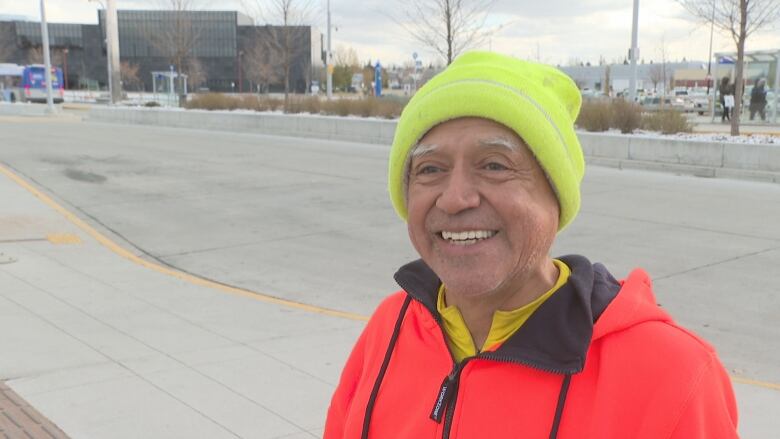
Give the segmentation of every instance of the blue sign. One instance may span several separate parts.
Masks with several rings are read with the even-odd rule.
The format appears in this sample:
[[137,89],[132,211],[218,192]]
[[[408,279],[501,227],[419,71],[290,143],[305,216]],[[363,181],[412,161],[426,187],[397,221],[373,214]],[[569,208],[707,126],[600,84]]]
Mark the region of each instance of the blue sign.
[[381,97],[382,89],[382,79],[381,66],[378,60],[375,67],[375,96],[380,97]]

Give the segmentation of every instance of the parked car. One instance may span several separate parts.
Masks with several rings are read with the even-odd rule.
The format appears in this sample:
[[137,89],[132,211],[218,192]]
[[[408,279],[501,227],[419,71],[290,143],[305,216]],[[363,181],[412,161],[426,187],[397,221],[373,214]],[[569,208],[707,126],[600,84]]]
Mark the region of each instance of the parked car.
[[709,110],[709,105],[711,97],[704,93],[699,93],[695,94],[689,94],[688,99],[692,102],[693,106],[693,110],[699,115],[705,115]]
[[650,97],[644,97],[640,102],[640,104],[645,112],[646,111],[674,110],[682,112],[694,112],[695,106],[692,100],[684,99],[680,97],[666,96],[654,96]]

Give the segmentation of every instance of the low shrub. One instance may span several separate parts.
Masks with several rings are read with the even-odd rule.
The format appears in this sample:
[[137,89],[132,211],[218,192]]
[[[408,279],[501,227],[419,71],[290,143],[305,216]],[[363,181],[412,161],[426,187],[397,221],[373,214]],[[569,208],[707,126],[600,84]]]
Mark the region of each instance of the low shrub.
[[642,120],[642,109],[638,104],[630,102],[624,99],[620,98],[611,101],[611,106],[610,110],[611,120],[610,127],[618,129],[624,134],[633,133],[635,130],[640,128]]
[[358,115],[362,117],[367,117],[372,116],[378,104],[377,99],[373,97],[365,97],[367,98],[352,100],[352,108],[350,112],[352,114]]
[[290,96],[288,99],[288,104],[285,112],[294,114],[301,113],[319,114],[321,110],[321,104],[318,97],[310,96]]
[[657,131],[663,134],[671,134],[692,132],[692,126],[690,122],[683,113],[675,110],[664,110],[647,114],[642,117],[642,121],[641,128],[650,131]]
[[611,106],[608,100],[585,100],[582,105],[577,119],[575,123],[578,127],[590,132],[595,132],[606,131],[610,128],[611,122]]
[[576,124],[580,128],[592,132],[606,131],[611,128],[618,129],[623,133],[631,133],[640,128],[649,131],[655,131],[667,134],[692,131],[692,125],[682,112],[670,109],[651,113],[643,113],[641,106],[623,99],[605,100],[587,100],[583,102]]
[[237,107],[238,108],[259,111],[263,111],[265,107],[263,100],[261,97],[254,95],[244,95],[237,98],[230,98],[238,100]]
[[282,109],[286,112],[292,114],[303,113],[345,116],[353,115],[365,117],[397,118],[409,99],[389,96],[380,98],[370,97],[354,99],[346,98],[335,98],[327,101],[316,96],[304,96],[290,95],[285,109],[284,99],[278,99],[265,96],[253,95],[231,96],[218,93],[196,94],[185,106],[189,109],[226,110],[244,109],[258,111],[274,111]]
[[218,110],[232,110],[240,108],[241,100],[219,93],[208,93],[206,94],[200,94],[196,95],[186,103],[186,108],[190,109],[197,108],[195,109]]
[[260,111],[276,111],[282,109],[284,104],[283,99],[278,99],[267,97],[261,100],[263,106]]
[[408,98],[404,97],[387,96],[379,99],[373,98],[375,101],[375,108],[371,115],[382,118],[391,119],[399,117],[409,100]]
[[149,101],[144,104],[144,107],[160,107],[160,105],[158,102],[154,101]]
[[328,115],[347,116],[351,114],[351,104],[349,99],[331,99],[333,100],[326,101],[322,103],[322,113]]

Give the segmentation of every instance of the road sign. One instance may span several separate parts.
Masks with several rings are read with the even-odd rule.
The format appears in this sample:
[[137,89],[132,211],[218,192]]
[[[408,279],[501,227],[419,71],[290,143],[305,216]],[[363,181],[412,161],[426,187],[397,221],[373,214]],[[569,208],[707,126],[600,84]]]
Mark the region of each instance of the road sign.
[[375,68],[375,95],[376,97],[380,97],[382,92],[382,78],[381,65],[379,61],[377,61]]

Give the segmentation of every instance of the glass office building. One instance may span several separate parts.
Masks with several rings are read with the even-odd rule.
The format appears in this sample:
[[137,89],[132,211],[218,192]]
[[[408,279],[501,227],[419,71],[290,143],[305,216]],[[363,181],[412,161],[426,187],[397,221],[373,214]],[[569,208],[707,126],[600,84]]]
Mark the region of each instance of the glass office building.
[[[137,68],[137,84],[125,84],[125,91],[152,91],[152,72],[175,70],[187,74],[190,79],[190,91],[199,90],[248,92],[253,90],[251,64],[242,61],[261,38],[272,39],[269,45],[280,47],[285,28],[278,26],[255,26],[249,17],[237,11],[174,11],[152,10],[119,10],[118,16],[120,59],[123,64]],[[98,14],[98,25],[49,23],[49,32],[53,63],[59,65],[68,64],[67,74],[71,88],[84,87],[88,85],[105,88],[107,81],[107,66],[105,36],[105,17],[102,9]],[[297,46],[291,49],[291,91],[302,93],[309,88],[313,70],[322,66],[322,47],[320,34],[310,26],[294,27],[295,34],[304,36],[293,40]],[[13,40],[15,48],[7,62],[29,65],[40,50],[41,34],[39,22],[7,21],[0,23],[0,38]],[[284,60],[278,51],[266,61],[278,70]],[[271,91],[281,91],[284,87],[283,79],[277,78],[269,87]]]

